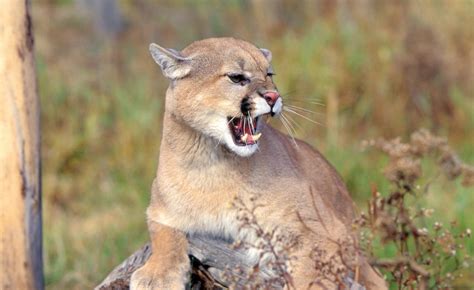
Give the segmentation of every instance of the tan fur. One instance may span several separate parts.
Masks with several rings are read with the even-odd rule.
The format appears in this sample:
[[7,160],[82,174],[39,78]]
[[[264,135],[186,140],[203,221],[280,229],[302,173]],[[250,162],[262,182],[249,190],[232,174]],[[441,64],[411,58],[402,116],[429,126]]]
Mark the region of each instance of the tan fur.
[[[155,50],[154,58],[162,67],[165,75],[172,80],[166,94],[166,106],[163,124],[164,128],[157,176],[153,184],[151,201],[147,214],[152,243],[153,255],[144,267],[135,272],[132,278],[132,289],[183,289],[189,265],[185,233],[198,233],[237,239],[251,239],[256,238],[239,231],[235,208],[231,206],[236,197],[244,199],[254,195],[263,206],[256,213],[259,221],[267,230],[277,227],[282,231],[298,237],[299,245],[294,254],[299,257],[292,266],[295,289],[306,289],[314,278],[313,262],[307,258],[315,241],[330,253],[337,250],[336,245],[329,241],[347,238],[353,217],[353,203],[339,175],[320,153],[300,140],[296,147],[288,137],[267,125],[263,128],[258,150],[247,157],[241,157],[222,143],[219,134],[223,117],[239,115],[241,100],[249,94],[255,101],[258,89],[277,90],[271,78],[266,76],[270,65],[268,57],[252,44],[231,38],[216,38],[195,42],[179,53],[179,60],[170,66],[167,51]],[[361,267],[361,279],[369,289],[385,289],[385,283],[365,262]],[[252,82],[247,86],[233,85],[225,75],[230,72],[243,70],[252,75]],[[307,221],[305,225],[300,221],[300,217]],[[313,207],[313,197],[317,208]]]

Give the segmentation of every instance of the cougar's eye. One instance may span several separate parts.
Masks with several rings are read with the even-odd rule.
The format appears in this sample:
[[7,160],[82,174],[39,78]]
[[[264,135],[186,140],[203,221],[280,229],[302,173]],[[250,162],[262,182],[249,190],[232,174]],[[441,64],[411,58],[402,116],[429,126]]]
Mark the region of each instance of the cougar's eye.
[[267,75],[269,77],[271,77],[275,75],[276,74],[272,72],[268,72]]
[[248,84],[250,81],[245,75],[241,74],[227,74],[228,78],[234,83],[242,85],[242,86]]

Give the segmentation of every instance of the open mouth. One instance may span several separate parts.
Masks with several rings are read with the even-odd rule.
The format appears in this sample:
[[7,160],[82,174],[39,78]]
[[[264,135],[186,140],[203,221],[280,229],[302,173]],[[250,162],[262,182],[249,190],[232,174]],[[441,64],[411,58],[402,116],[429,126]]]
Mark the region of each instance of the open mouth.
[[260,117],[253,118],[249,117],[241,117],[243,118],[235,117],[228,117],[228,122],[229,128],[233,137],[234,143],[239,146],[244,146],[256,144],[262,134],[258,132],[259,126]]

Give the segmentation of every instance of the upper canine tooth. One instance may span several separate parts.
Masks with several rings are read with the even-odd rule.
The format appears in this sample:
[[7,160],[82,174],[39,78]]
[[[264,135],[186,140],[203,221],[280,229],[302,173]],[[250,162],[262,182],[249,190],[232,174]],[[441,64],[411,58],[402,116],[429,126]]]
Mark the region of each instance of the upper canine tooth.
[[261,138],[262,133],[257,133],[256,135],[252,135],[252,139],[255,141],[256,141]]
[[242,136],[241,137],[241,141],[246,142],[248,138],[248,133],[246,133]]

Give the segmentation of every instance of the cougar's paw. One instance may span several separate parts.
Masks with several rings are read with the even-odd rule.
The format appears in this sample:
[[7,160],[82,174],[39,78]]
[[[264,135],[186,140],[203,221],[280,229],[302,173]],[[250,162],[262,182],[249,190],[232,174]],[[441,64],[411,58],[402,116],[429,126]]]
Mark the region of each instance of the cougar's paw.
[[137,270],[132,274],[130,282],[130,290],[154,290],[169,289],[184,290],[186,281],[187,273],[180,273],[183,271],[178,271],[174,273],[170,270],[163,272],[158,269],[152,264],[146,264]]

